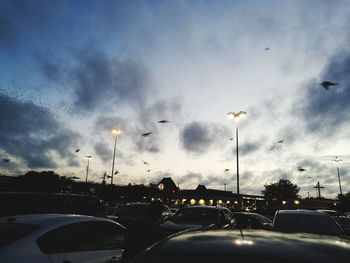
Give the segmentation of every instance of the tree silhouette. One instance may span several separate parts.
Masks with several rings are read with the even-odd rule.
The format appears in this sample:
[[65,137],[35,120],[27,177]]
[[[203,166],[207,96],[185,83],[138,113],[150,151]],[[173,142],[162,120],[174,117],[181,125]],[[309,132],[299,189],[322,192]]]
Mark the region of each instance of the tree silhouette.
[[343,194],[339,194],[337,195],[337,199],[340,203],[339,205],[339,209],[342,211],[349,211],[350,209],[350,192]]
[[292,199],[296,199],[300,197],[298,194],[300,190],[300,189],[297,185],[292,183],[290,180],[284,179],[280,179],[278,182],[264,185],[265,189],[262,192],[269,204],[273,206],[279,206],[282,202],[284,200]]

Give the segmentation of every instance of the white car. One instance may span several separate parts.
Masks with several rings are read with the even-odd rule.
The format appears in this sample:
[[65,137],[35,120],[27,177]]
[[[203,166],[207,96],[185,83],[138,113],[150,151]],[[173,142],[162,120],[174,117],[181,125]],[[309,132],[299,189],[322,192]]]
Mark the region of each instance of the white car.
[[66,263],[87,262],[92,263],[121,262],[122,250],[125,228],[119,224],[111,220],[97,217],[76,215],[48,214],[40,214],[38,215],[31,215],[8,217],[0,218],[0,262],[17,263],[15,262],[38,263]]

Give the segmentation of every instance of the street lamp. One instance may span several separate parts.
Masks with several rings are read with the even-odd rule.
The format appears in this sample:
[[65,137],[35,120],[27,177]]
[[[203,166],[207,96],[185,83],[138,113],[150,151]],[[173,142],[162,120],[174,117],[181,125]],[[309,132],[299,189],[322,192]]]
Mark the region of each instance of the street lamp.
[[340,195],[342,195],[342,190],[340,176],[338,164],[343,162],[343,160],[338,158],[338,156],[336,156],[333,160],[336,164],[337,162],[337,171],[339,186],[340,191]]
[[113,156],[112,168],[111,177],[111,184],[113,184],[114,168],[115,160],[116,146],[118,134],[119,135],[121,134],[121,130],[117,128],[116,128],[112,130],[112,133],[115,137],[114,149]]
[[246,112],[244,111],[240,111],[238,112],[228,112],[228,118],[232,120],[235,120],[236,124],[236,158],[237,176],[237,192],[238,206],[241,210],[242,207],[242,204],[240,196],[239,185],[239,156],[238,137],[238,121],[246,116]]
[[84,156],[84,159],[85,157],[88,161],[87,163],[86,174],[86,184],[88,180],[89,167],[89,160],[93,157],[91,156]]

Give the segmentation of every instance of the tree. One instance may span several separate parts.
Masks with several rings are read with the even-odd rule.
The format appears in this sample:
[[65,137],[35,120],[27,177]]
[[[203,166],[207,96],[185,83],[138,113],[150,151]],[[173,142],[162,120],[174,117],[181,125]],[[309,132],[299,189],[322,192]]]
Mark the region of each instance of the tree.
[[339,209],[342,211],[350,211],[350,192],[343,194],[339,194],[337,195],[337,199],[340,203],[339,205]]
[[292,183],[290,180],[284,179],[280,179],[278,182],[264,185],[265,189],[262,192],[269,204],[277,206],[281,204],[283,200],[294,199],[296,199],[300,197],[298,194],[300,190],[300,189],[297,185]]

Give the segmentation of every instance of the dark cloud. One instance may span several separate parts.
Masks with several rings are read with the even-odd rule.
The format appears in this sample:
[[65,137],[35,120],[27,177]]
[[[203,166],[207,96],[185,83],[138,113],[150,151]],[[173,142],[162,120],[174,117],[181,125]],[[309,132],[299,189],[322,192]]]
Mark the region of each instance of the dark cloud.
[[[94,126],[97,131],[102,132],[109,132],[114,128],[120,128],[122,131],[122,137],[124,133],[130,138],[136,152],[139,153],[147,152],[152,153],[157,153],[161,152],[163,143],[163,135],[168,133],[174,126],[182,116],[182,105],[178,99],[161,99],[163,100],[158,100],[143,108],[134,108],[135,112],[134,112],[137,117],[137,122],[133,118],[133,122],[127,119],[116,116],[101,115],[97,118]],[[158,120],[166,119],[170,121],[169,123],[159,125]],[[140,136],[146,132],[153,132],[148,136]]]
[[103,162],[107,162],[111,160],[112,156],[112,152],[110,148],[106,143],[102,142],[99,142],[94,145],[94,149],[96,153]]
[[57,83],[62,82],[60,81],[64,79],[64,69],[63,65],[59,63],[57,59],[48,59],[44,56],[42,55],[38,55],[37,58],[39,65],[40,69],[43,74],[48,80],[53,81]]
[[59,87],[72,94],[74,104],[82,110],[90,112],[97,109],[104,110],[109,110],[117,105],[126,105],[138,109],[142,108],[150,92],[148,72],[144,65],[139,61],[128,59],[118,59],[95,47],[89,49],[82,50],[65,55],[70,56],[69,63],[64,63],[50,54],[51,53],[37,55],[39,66],[43,74],[48,80],[60,84]]
[[[336,135],[342,127],[350,121],[350,105],[349,101],[350,97],[350,53],[342,53],[332,57],[330,61],[320,76],[319,81],[313,80],[309,81],[306,88],[304,98],[301,105],[296,106],[298,115],[300,114],[305,124],[307,131],[328,135]],[[324,80],[328,80],[339,83],[339,86],[332,87],[328,90],[324,89],[318,84]]]
[[225,140],[226,141],[230,133],[226,127],[219,126],[214,124],[208,124],[194,121],[186,125],[180,133],[180,137],[182,145],[185,150],[189,152],[198,154],[202,154],[209,150],[212,146],[219,145],[221,140]]
[[76,85],[74,86],[75,103],[79,105],[86,110],[94,110],[96,107],[106,105],[106,101],[114,104],[121,104],[126,103],[131,104],[135,107],[143,104],[148,92],[147,86],[148,80],[146,69],[144,68],[140,62],[129,60],[119,60],[111,58],[107,54],[100,52],[94,52],[87,56],[84,54],[79,55],[79,64],[73,71],[72,78]]
[[209,175],[201,182],[205,185],[209,187],[213,187],[214,186],[222,188],[223,185],[224,187],[224,184],[229,185],[233,184],[234,178],[234,177],[235,176],[226,174],[224,175]]
[[[133,139],[136,147],[136,151],[140,153],[147,151],[151,153],[157,153],[162,151],[162,145],[164,145],[163,139],[163,135],[170,131],[174,126],[174,124],[178,124],[183,115],[182,104],[178,99],[174,98],[175,99],[165,99],[157,100],[147,107],[144,108],[139,114],[139,120],[137,124],[139,126],[135,130],[134,134],[136,134]],[[139,135],[145,132],[152,132],[151,136],[143,137]],[[163,124],[159,124],[158,121],[164,119],[169,120],[170,123]]]
[[72,165],[76,165],[73,145],[78,139],[78,135],[69,130],[64,128],[61,124],[55,120],[47,109],[36,105],[30,102],[25,102],[17,101],[9,97],[0,94],[0,148],[8,154],[15,157],[25,160],[29,168],[57,168],[57,164],[54,157],[55,153]]
[[[149,129],[157,130],[160,128],[165,129],[171,127],[175,124],[174,123],[178,125],[183,116],[183,108],[180,99],[176,98],[170,99],[161,99],[154,102],[143,109],[142,110],[139,115],[139,122],[144,128]],[[158,121],[161,120],[167,120],[171,123],[163,124],[159,124]]]
[[191,172],[187,174],[183,177],[183,180],[190,180],[188,181],[194,180],[198,180],[198,183],[202,183],[200,182],[204,179],[203,178],[202,174],[198,173],[195,173]]
[[[243,156],[245,155],[252,154],[256,152],[261,148],[262,144],[263,143],[257,142],[248,142],[239,145],[239,154]],[[234,149],[234,153],[236,150],[237,149]]]

